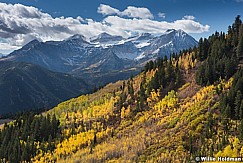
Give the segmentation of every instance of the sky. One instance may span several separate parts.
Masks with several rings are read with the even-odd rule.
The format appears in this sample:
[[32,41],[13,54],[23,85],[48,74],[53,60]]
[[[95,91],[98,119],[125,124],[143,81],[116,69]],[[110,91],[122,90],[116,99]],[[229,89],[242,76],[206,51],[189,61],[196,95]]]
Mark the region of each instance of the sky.
[[106,32],[113,35],[120,35],[124,37],[128,37],[134,34],[148,32],[154,34],[162,34],[169,29],[182,29],[197,40],[201,37],[207,37],[216,31],[222,31],[227,32],[228,26],[232,24],[237,15],[243,15],[243,0],[155,0],[0,0],[0,53],[7,54],[23,46],[33,39],[37,39],[40,41],[59,40],[63,40],[75,34],[81,34],[88,38],[96,36],[102,32]]

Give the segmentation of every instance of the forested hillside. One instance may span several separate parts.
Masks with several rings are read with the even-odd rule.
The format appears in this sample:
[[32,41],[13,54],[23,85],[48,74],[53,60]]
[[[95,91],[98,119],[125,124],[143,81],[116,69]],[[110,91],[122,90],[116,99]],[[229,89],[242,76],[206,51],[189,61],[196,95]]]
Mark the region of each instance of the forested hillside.
[[198,47],[182,51],[180,54],[176,54],[153,61],[148,62],[140,74],[125,81],[119,81],[113,84],[109,84],[95,93],[71,99],[40,115],[21,115],[17,120],[5,125],[0,133],[0,156],[2,161],[12,161],[51,162],[148,162],[193,162],[197,156],[243,157],[243,72],[242,68],[243,44],[243,26],[239,16],[237,16],[233,25],[229,27],[228,33],[218,32],[206,39],[200,39]]

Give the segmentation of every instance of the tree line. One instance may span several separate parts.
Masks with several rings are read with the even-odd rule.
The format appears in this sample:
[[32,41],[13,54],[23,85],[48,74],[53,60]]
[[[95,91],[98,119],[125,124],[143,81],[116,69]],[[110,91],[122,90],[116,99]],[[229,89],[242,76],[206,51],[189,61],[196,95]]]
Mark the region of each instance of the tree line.
[[29,162],[31,158],[38,154],[37,153],[46,151],[50,150],[50,151],[54,149],[54,141],[60,134],[59,120],[53,114],[52,118],[50,115],[44,116],[41,115],[36,117],[34,113],[28,112],[29,113],[24,113],[18,117],[14,121],[4,125],[3,129],[0,132],[0,158],[1,162],[18,162],[25,161]]

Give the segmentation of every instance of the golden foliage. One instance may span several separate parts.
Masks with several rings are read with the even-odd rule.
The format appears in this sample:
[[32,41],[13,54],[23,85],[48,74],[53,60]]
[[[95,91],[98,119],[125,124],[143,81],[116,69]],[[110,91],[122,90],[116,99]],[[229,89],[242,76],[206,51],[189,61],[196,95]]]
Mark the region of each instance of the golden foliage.
[[[62,132],[63,139],[56,142],[56,146],[54,152],[46,152],[40,151],[38,155],[33,159],[33,162],[93,162],[188,162],[189,154],[186,148],[184,139],[190,135],[198,139],[204,130],[210,116],[215,120],[220,119],[217,113],[219,104],[217,101],[218,96],[215,90],[221,84],[225,92],[230,88],[233,80],[231,78],[228,82],[222,80],[218,85],[212,85],[202,88],[193,95],[192,98],[178,99],[178,92],[171,90],[166,96],[161,99],[160,90],[157,91],[153,90],[147,100],[149,108],[141,112],[133,112],[137,109],[135,103],[128,102],[119,109],[115,106],[119,101],[121,90],[119,89],[123,82],[121,81],[115,84],[111,84],[94,94],[82,96],[65,102],[60,104],[48,113],[56,114],[61,122]],[[213,153],[216,156],[220,155],[224,156],[238,156],[243,154],[243,149],[242,142],[233,135],[229,140],[230,143],[221,150]],[[180,64],[185,70],[195,66],[196,62],[192,60],[194,54],[188,54],[181,57]],[[214,140],[210,138],[204,140],[206,146],[211,146],[215,143],[219,143],[221,139],[223,125],[219,123],[215,125],[219,128],[217,132],[218,139]],[[141,74],[133,79],[134,92],[136,96],[144,74]],[[192,84],[187,83],[177,90],[181,91],[185,89],[194,89]],[[157,70],[152,70],[151,72],[147,72],[146,85]],[[123,92],[128,92],[126,87]],[[205,153],[211,153],[206,150]],[[112,93],[115,89],[115,94]]]

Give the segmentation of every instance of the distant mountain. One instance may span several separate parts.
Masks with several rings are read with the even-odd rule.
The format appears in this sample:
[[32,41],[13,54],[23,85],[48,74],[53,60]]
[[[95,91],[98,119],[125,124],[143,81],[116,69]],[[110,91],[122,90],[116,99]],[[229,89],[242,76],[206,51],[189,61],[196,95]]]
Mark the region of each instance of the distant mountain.
[[[172,30],[167,30],[166,33],[160,36],[156,37],[153,38],[148,41],[144,42],[139,42],[139,44],[137,46],[141,47],[141,51],[143,51],[143,53],[141,53],[137,59],[143,58],[144,57],[153,55],[162,57],[162,56],[166,55],[170,55],[172,53],[178,53],[181,51],[179,50],[187,49],[196,45],[197,45],[197,41],[192,37],[183,31],[182,30],[178,30],[170,29]],[[146,36],[149,38],[151,37]]]
[[13,112],[17,112],[25,110],[45,108],[50,108],[54,106],[60,102],[77,96],[84,93],[88,93],[89,86],[81,80],[70,75],[65,74],[61,73],[52,72],[41,67],[28,63],[0,62],[0,114]]
[[96,43],[94,42],[101,43],[107,43],[111,42],[112,43],[116,41],[119,41],[123,40],[123,37],[119,36],[114,36],[104,32],[104,33],[99,34],[97,37],[95,37],[91,38],[91,42],[92,42]]
[[[75,35],[63,41],[57,41],[39,42],[37,39],[32,41],[20,49],[13,52],[7,57],[1,60],[15,61],[20,62],[20,61],[27,62],[39,65],[53,71],[69,73],[86,78],[87,81],[95,83],[100,82],[104,84],[111,82],[107,76],[103,79],[103,74],[113,74],[114,81],[122,76],[126,77],[131,75],[127,74],[128,70],[133,67],[139,67],[142,63],[152,59],[166,55],[170,55],[172,52],[177,53],[181,50],[190,48],[197,45],[197,41],[182,30],[168,30],[163,35],[157,36],[148,33],[144,33],[128,38],[124,38],[120,36],[113,36],[107,33],[102,33],[95,37],[88,39],[81,35]],[[133,74],[137,74],[140,70],[136,70]],[[122,74],[126,71],[126,75]]]

